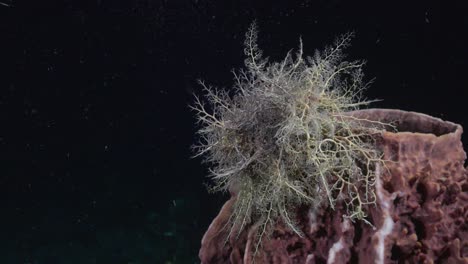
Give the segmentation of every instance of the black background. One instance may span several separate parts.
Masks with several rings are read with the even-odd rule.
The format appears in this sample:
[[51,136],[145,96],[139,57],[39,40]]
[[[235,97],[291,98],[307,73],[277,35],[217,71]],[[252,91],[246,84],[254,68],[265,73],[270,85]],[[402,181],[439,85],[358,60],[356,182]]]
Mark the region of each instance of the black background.
[[201,89],[196,81],[201,78],[210,84],[228,89],[232,84],[231,70],[243,67],[243,39],[248,26],[255,19],[259,27],[259,45],[271,60],[281,60],[288,50],[297,47],[301,36],[306,55],[329,44],[340,34],[355,30],[356,36],[347,52],[349,59],[366,59],[366,77],[377,78],[365,95],[370,99],[384,99],[372,106],[421,112],[468,126],[467,110],[467,13],[461,1],[449,3],[422,1],[352,1],[322,0],[258,1],[158,0],[32,1],[0,0],[0,234],[0,263],[196,263],[201,237],[227,195],[209,195],[204,188],[208,167],[198,159],[190,159],[190,145],[196,141],[194,116],[187,106]]

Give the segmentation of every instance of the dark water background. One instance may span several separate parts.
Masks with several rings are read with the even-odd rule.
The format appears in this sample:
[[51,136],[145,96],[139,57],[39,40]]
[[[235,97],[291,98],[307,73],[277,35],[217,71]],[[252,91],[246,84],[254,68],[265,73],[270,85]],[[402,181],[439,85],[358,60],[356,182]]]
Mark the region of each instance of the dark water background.
[[417,111],[467,125],[468,51],[466,10],[461,1],[443,4],[439,1],[330,1],[292,0],[288,1],[126,0],[58,0],[32,1],[0,0],[0,263],[42,264],[83,263],[135,264],[152,263],[196,263],[201,237],[227,196],[208,194],[204,188],[208,167],[198,159],[190,159],[190,145],[195,142],[195,119],[187,107],[192,100],[191,92],[199,92],[198,77],[216,86],[229,88],[232,83],[231,69],[242,67],[244,33],[255,18],[260,30],[259,45],[272,60],[281,60],[288,50],[297,47],[301,35],[305,53],[311,55],[315,49],[331,43],[335,36],[353,30],[357,33],[352,47],[348,49],[349,59],[367,59],[366,76],[377,79],[365,95],[385,100],[372,106]]

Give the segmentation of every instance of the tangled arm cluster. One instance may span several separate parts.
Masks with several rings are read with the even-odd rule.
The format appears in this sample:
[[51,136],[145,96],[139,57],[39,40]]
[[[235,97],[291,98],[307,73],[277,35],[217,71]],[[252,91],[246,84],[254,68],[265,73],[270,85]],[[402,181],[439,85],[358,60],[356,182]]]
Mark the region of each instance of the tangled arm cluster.
[[229,220],[224,228],[228,228],[226,240],[239,235],[245,227],[254,223],[257,227],[253,252],[257,252],[264,237],[271,233],[273,226],[280,221],[299,236],[303,235],[295,220],[296,208],[300,206],[315,208],[326,206],[333,208],[339,200],[345,203],[345,217],[352,221],[359,219],[371,225],[366,219],[368,207],[376,202],[375,186],[376,180],[375,169],[378,164],[383,164],[382,155],[375,147],[372,135],[383,127],[388,129],[392,125],[367,120],[365,127],[360,119],[344,114],[371,102],[362,100],[362,92],[368,85],[363,83],[362,61],[343,61],[343,51],[349,44],[352,34],[346,34],[336,40],[333,46],[327,48],[322,52],[317,51],[313,57],[302,57],[302,42],[294,57],[290,51],[282,62],[269,62],[264,58],[257,45],[257,31],[254,23],[247,32],[245,41],[246,69],[235,72],[234,97],[226,91],[220,90],[202,84],[209,106],[197,97],[193,106],[200,124],[200,143],[194,146],[195,156],[204,155],[206,161],[213,165],[210,170],[213,183],[211,191],[230,191],[237,196]]

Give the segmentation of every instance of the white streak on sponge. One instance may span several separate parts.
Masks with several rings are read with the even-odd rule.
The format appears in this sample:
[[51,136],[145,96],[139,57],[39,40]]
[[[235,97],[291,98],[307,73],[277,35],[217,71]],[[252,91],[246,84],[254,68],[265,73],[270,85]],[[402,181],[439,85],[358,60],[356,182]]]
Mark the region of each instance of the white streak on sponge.
[[[343,243],[344,243],[344,239],[343,234],[338,241],[339,242],[335,242],[329,251],[328,256],[327,264],[332,264],[335,262],[336,254],[344,248]],[[344,219],[341,225],[342,233],[345,233],[350,228],[350,224],[348,219]]]
[[376,264],[384,264],[385,248],[385,239],[392,231],[394,224],[391,216],[389,211],[390,207],[390,202],[391,198],[384,195],[383,191],[382,182],[380,178],[381,173],[379,164],[377,164],[376,169],[376,188],[377,194],[380,204],[382,210],[382,214],[384,221],[381,227],[374,235],[377,239],[377,244],[375,248],[376,254],[377,255],[375,261]]
[[327,264],[331,264],[334,263],[335,259],[336,253],[343,249],[343,237],[341,237],[339,241],[333,244],[334,245],[330,248],[328,256]]

